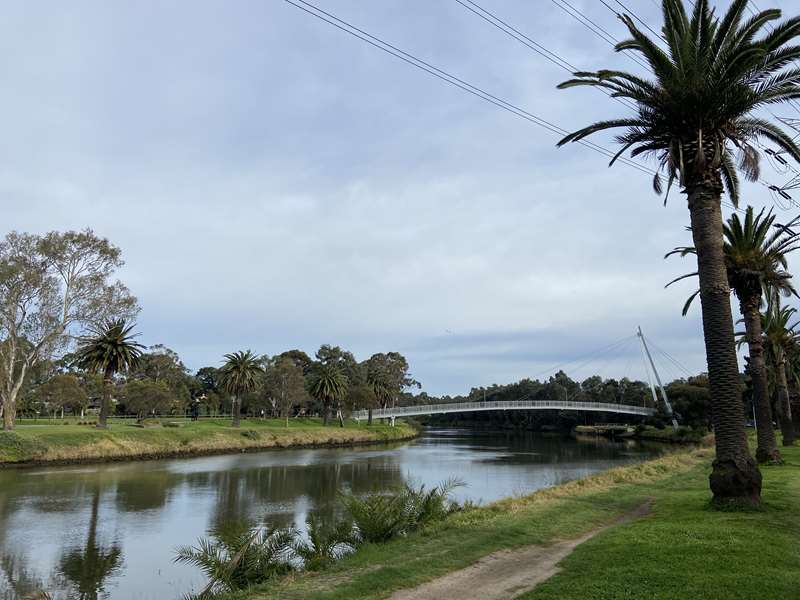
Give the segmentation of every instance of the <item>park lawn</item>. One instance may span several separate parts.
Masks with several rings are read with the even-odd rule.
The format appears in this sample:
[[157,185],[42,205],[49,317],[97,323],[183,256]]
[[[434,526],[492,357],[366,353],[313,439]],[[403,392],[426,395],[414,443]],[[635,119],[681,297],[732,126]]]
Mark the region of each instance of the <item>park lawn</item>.
[[0,465],[117,460],[205,454],[279,448],[325,445],[343,445],[398,440],[412,437],[416,432],[408,425],[398,421],[397,426],[360,424],[350,421],[341,429],[338,424],[323,427],[319,418],[290,419],[288,429],[283,419],[243,420],[240,429],[232,429],[229,420],[206,419],[198,421],[176,420],[178,427],[157,426],[144,428],[136,427],[132,421],[112,420],[108,430],[100,430],[88,425],[68,424],[21,424],[12,432],[0,431]]
[[387,598],[396,589],[412,587],[468,565],[494,551],[576,537],[614,519],[644,503],[652,502],[652,513],[642,519],[609,529],[580,547],[562,563],[564,571],[521,598],[528,599],[645,599],[706,598],[711,599],[800,598],[800,448],[785,449],[786,466],[764,468],[764,509],[754,512],[720,512],[710,509],[707,481],[712,453],[710,449],[686,450],[635,466],[624,467],[522,497],[463,512],[421,532],[384,545],[367,545],[322,573],[299,574],[285,580],[229,596],[236,600],[363,599]]
[[800,447],[781,448],[786,465],[762,467],[764,504],[761,510],[749,512],[726,512],[713,510],[708,506],[707,464],[671,479],[656,488],[653,513],[644,519],[604,532],[580,546],[561,563],[563,571],[520,599],[526,600],[605,599],[643,598],[654,599],[694,598],[727,600],[800,598]]

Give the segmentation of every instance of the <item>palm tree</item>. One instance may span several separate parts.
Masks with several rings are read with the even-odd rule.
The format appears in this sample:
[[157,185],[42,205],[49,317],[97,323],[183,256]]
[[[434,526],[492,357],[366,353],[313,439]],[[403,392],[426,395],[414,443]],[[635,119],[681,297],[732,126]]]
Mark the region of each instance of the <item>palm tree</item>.
[[[757,427],[757,444],[756,457],[759,462],[782,462],[772,425],[772,415],[761,325],[761,308],[763,295],[773,299],[779,294],[786,296],[796,293],[787,270],[787,254],[798,248],[798,234],[790,229],[795,220],[785,226],[774,224],[775,216],[770,212],[765,215],[763,208],[756,216],[752,207],[747,207],[744,221],[735,212],[724,225],[724,241],[723,246],[728,282],[739,300],[741,312],[745,326],[744,338],[748,343]],[[680,247],[665,256],[696,254],[695,247]],[[683,315],[700,292],[696,290],[689,298],[684,306]],[[687,277],[696,276],[696,272],[679,277],[666,286]]]
[[253,391],[258,386],[258,378],[262,371],[261,363],[252,351],[248,350],[223,355],[226,361],[220,370],[220,377],[219,382],[221,387],[232,396],[232,426],[236,428],[240,427],[241,411],[241,396]]
[[789,322],[797,312],[795,308],[783,307],[776,303],[763,316],[762,325],[767,352],[775,371],[775,384],[777,399],[776,403],[784,446],[791,446],[794,442],[795,436],[788,390],[786,366],[787,362],[787,356],[795,342],[797,322],[789,326]]
[[348,383],[347,379],[339,367],[332,363],[316,363],[309,392],[314,398],[322,403],[323,407],[323,424],[328,426],[330,419],[332,406],[339,403],[346,395]]
[[114,375],[121,372],[135,368],[141,359],[143,346],[133,340],[137,336],[132,333],[135,324],[129,324],[123,319],[112,319],[106,321],[102,326],[95,330],[91,336],[81,338],[74,363],[78,367],[88,371],[102,372],[104,380],[104,387],[97,427],[106,429],[107,425]]
[[766,10],[748,18],[746,12],[748,0],[734,0],[723,18],[715,17],[708,0],[696,0],[690,17],[682,0],[663,0],[663,40],[653,40],[643,33],[627,14],[620,17],[632,37],[616,45],[617,51],[636,51],[644,57],[653,75],[648,79],[620,71],[579,72],[558,87],[597,86],[638,105],[635,116],[596,123],[565,136],[558,145],[580,141],[597,132],[623,127],[625,131],[615,139],[622,145],[612,162],[631,148],[631,156],[656,155],[660,166],[653,183],[656,192],[662,192],[661,171],[667,172],[667,191],[676,180],[688,198],[692,234],[697,256],[703,324],[717,452],[709,482],[715,501],[734,499],[752,503],[760,502],[761,474],[749,451],[740,399],[739,376],[723,246],[721,195],[726,188],[732,202],[739,203],[739,183],[734,152],[738,153],[738,167],[749,180],[758,178],[759,153],[751,143],[763,137],[800,162],[800,149],[778,125],[753,113],[758,109],[800,97],[800,70],[785,68],[800,56],[800,46],[789,45],[800,33],[800,17],[777,23],[764,33],[765,26],[781,18],[780,10]]
[[[382,370],[374,369],[370,369],[367,374],[367,381],[373,392],[375,399],[385,408],[391,400],[393,396],[391,386],[385,374]],[[372,425],[373,417],[373,405],[368,406],[368,425]]]

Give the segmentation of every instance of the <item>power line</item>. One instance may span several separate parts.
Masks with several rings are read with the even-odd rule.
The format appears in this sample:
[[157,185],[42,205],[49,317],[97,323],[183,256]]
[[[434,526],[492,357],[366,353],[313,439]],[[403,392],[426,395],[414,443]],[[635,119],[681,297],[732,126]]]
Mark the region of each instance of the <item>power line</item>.
[[[552,3],[592,32],[598,37],[613,47],[620,42],[616,37],[576,8],[566,0],[551,0]],[[625,52],[622,54],[646,70],[650,67],[636,55],[631,52]]]
[[[656,36],[659,40],[663,40],[663,34],[657,32],[653,29],[641,18],[632,10],[624,4],[619,0],[614,0],[616,3],[631,15],[648,30]],[[619,16],[619,13],[612,8],[605,0],[598,0],[615,14]]]
[[[459,4],[488,23],[562,69],[571,74],[582,70],[571,63],[556,53],[551,51],[502,19],[495,14],[481,6],[472,0],[454,0]],[[626,99],[615,97],[612,92],[601,88],[593,87],[598,91],[633,110],[638,110],[638,106],[632,102]]]
[[[447,83],[560,136],[568,135],[568,130],[496,96],[425,61],[361,29],[305,0],[284,0],[289,4],[316,18],[329,24],[340,30],[369,44],[374,47],[403,61]],[[652,177],[657,176],[663,180],[663,176],[656,171],[630,158],[619,156],[617,161]],[[613,158],[616,153],[609,149],[587,140],[580,140],[576,142],[609,158]],[[722,199],[721,204],[735,211],[745,212]]]
[[[447,72],[345,21],[305,0],[286,0],[284,1],[315,17],[409,64],[426,72],[443,81],[530,122],[561,136],[569,134],[567,130],[494,95]],[[654,176],[656,172],[642,164],[625,157],[619,157],[619,161],[646,174]],[[609,158],[613,158],[614,152],[597,144],[582,139],[579,143]]]

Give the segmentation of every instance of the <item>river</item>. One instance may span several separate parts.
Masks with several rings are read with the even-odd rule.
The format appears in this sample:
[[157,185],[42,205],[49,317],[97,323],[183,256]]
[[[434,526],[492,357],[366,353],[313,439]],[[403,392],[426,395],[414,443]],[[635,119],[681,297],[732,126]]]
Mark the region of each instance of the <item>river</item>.
[[489,434],[457,429],[428,429],[416,440],[402,444],[340,449],[285,450],[189,459],[0,471],[0,599],[19,600],[38,588],[48,591],[54,600],[111,598],[115,600],[174,600],[203,585],[203,577],[193,568],[173,563],[175,546],[193,544],[213,526],[237,518],[263,519],[274,526],[303,525],[309,513],[330,517],[336,509],[339,490],[362,492],[391,488],[407,481],[432,485],[455,475],[467,483],[454,494],[459,501],[489,502],[517,494],[524,494],[623,464],[640,461],[662,452],[660,448],[598,439],[580,440],[524,434]]

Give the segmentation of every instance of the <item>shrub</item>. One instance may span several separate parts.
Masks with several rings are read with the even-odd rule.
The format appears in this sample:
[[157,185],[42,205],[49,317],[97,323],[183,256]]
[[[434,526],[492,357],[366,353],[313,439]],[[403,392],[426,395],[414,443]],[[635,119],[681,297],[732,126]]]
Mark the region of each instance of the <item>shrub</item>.
[[185,546],[177,549],[175,562],[190,564],[199,567],[209,578],[208,584],[195,598],[206,598],[213,594],[233,592],[287,573],[294,569],[291,562],[293,545],[297,534],[294,529],[270,529],[253,525],[251,522],[232,522],[211,532],[211,538],[200,538],[197,548]]
[[440,521],[461,508],[457,503],[451,500],[452,490],[465,485],[463,481],[451,478],[426,491],[423,484],[418,489],[407,485],[406,489],[409,505],[409,523],[412,528],[420,527],[432,522]]
[[383,543],[432,522],[441,520],[461,507],[450,499],[452,490],[465,484],[457,479],[450,479],[427,491],[424,485],[414,487],[408,484],[388,494],[373,493],[360,497],[351,494],[342,496],[343,505],[355,524],[357,537],[360,542]]
[[340,521],[332,525],[325,525],[317,518],[309,517],[307,521],[307,540],[298,540],[294,545],[294,550],[298,557],[303,560],[304,566],[307,570],[321,570],[345,554],[354,551],[358,541],[354,533],[352,521]]
[[252,440],[256,440],[260,439],[260,433],[254,430],[246,430],[241,432],[241,435],[246,438]]

